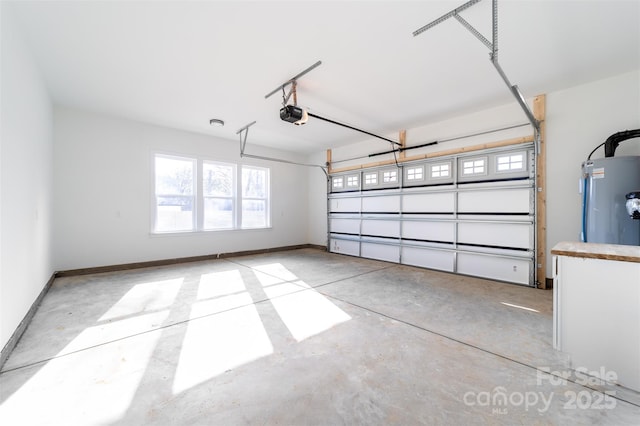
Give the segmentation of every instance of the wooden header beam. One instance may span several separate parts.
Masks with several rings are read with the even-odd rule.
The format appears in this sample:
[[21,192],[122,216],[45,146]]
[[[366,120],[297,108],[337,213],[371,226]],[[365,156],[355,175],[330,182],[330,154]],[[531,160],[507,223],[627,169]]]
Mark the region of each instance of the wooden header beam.
[[[487,143],[465,147],[457,148],[431,153],[420,154],[412,156],[407,156],[398,159],[398,163],[438,157],[476,151],[493,148],[530,143],[534,141],[534,135],[527,136],[495,142]],[[363,169],[373,167],[396,164],[394,159],[390,159],[356,166],[349,166],[341,168],[330,168],[330,173],[337,173]]]

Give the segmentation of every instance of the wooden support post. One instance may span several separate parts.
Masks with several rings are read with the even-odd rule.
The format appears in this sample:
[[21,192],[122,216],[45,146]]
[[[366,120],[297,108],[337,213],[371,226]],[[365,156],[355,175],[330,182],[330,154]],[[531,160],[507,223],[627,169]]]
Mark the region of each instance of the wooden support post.
[[546,172],[546,144],[545,135],[546,95],[539,95],[534,98],[533,105],[533,112],[534,116],[540,123],[539,146],[539,151],[536,160],[537,164],[536,183],[537,188],[536,199],[537,210],[536,213],[536,257],[535,261],[537,270],[537,275],[540,288],[547,289],[547,282],[546,273],[547,269],[546,242]]
[[[399,138],[400,148],[406,148],[406,130],[401,130],[399,133]],[[406,152],[403,150],[401,150],[399,156],[399,160],[404,160],[406,156]]]
[[332,168],[331,164],[332,160],[332,151],[331,149],[327,149],[326,154],[326,159],[327,173],[332,173]]

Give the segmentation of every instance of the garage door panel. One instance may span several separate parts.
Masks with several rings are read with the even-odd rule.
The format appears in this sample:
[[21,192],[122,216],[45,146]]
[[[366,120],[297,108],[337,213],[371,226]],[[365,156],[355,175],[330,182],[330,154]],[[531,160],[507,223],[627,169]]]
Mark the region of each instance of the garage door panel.
[[455,194],[453,193],[426,193],[424,194],[407,194],[403,195],[403,212],[412,213],[419,213],[424,212],[428,213],[433,212],[454,212]]
[[399,263],[400,247],[396,246],[372,243],[364,243],[363,241],[361,249],[362,257],[373,259]]
[[463,223],[458,223],[458,242],[461,244],[473,244],[502,247],[529,248],[532,244],[531,237],[532,229],[532,225],[528,224],[496,223],[488,223],[484,222],[478,223]]
[[336,253],[358,256],[360,255],[360,242],[358,241],[345,240],[335,239],[330,239],[330,251]]
[[400,235],[400,221],[374,220],[362,220],[362,235],[373,236],[391,237],[398,238]]
[[438,222],[416,221],[404,221],[402,228],[402,237],[408,239],[431,241],[440,241],[453,242],[455,234],[455,223],[451,222]]
[[344,233],[357,235],[360,231],[360,219],[341,219],[331,218],[330,221],[330,232]]
[[362,212],[400,212],[400,195],[391,195],[389,196],[384,196],[362,197]]
[[486,255],[466,253],[458,253],[457,260],[457,272],[463,274],[522,284],[528,284],[531,265],[530,259],[521,259],[497,257]]
[[532,189],[526,188],[518,189],[499,189],[489,190],[467,191],[460,192],[458,196],[458,213],[472,213],[476,212],[487,213],[529,213],[531,193]]
[[453,272],[454,268],[454,253],[450,251],[423,249],[424,248],[404,247],[402,249],[402,262],[403,264],[439,270]]
[[360,213],[360,205],[361,201],[359,197],[357,198],[336,198],[330,200],[330,212],[353,212]]

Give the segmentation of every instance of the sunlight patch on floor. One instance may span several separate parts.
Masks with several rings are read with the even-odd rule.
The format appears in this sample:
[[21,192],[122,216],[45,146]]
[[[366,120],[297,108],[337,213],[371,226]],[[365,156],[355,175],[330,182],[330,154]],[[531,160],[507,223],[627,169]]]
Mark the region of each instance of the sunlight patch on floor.
[[[256,267],[255,275],[263,285],[264,290],[280,317],[287,327],[294,338],[299,342],[313,336],[321,333],[341,323],[348,321],[352,318],[339,308],[326,297],[312,288],[281,264],[276,263]],[[282,278],[278,279],[271,275],[275,275]],[[267,271],[269,275],[265,276]]]
[[113,321],[86,328],[80,333],[63,349],[56,355],[59,356],[71,353],[80,350],[103,344],[142,333],[146,332],[152,329],[156,329],[163,325],[171,310],[167,310],[141,315],[135,316],[117,321]]
[[500,303],[506,306],[507,306],[524,310],[538,313],[540,311],[535,309],[526,307],[525,306],[513,304],[505,302],[502,302]]
[[246,290],[245,285],[239,270],[235,269],[234,270],[210,273],[201,275],[197,296],[197,300],[201,300],[214,298],[242,292]]
[[0,406],[0,419],[9,420],[6,424],[52,424],[52,419],[65,419],[65,424],[109,424],[122,418],[131,404],[161,333],[157,331],[139,336],[135,339],[127,339],[113,343],[48,361],[43,365],[30,367],[38,371]]
[[183,283],[184,278],[174,279],[138,284],[133,287],[115,304],[98,320],[105,321],[151,311],[155,311],[168,308],[174,303],[177,294]]
[[[173,393],[177,394],[195,386],[227,371],[273,353],[273,347],[258,313],[254,305],[250,305],[190,321],[182,345],[172,389]],[[198,309],[196,304],[194,311]],[[250,299],[248,293],[246,297]]]
[[177,394],[206,381],[227,371],[273,353],[273,347],[253,301],[242,280],[238,270],[206,274],[201,277],[198,293],[198,302],[194,303],[181,349],[172,389],[173,393]]

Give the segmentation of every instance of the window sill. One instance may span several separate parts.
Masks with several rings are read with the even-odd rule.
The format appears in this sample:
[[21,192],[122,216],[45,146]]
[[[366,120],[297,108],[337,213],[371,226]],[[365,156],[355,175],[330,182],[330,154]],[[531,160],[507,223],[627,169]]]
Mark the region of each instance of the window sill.
[[246,228],[234,228],[222,229],[208,230],[186,231],[149,232],[150,237],[178,237],[191,236],[211,234],[225,232],[234,232],[253,231],[270,230],[274,228],[270,226],[268,227]]

